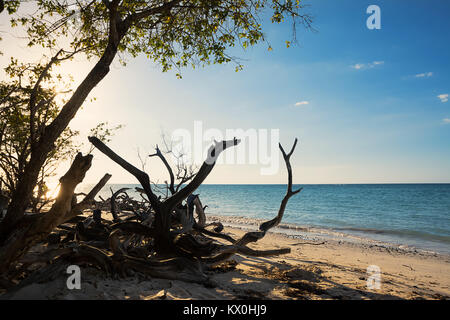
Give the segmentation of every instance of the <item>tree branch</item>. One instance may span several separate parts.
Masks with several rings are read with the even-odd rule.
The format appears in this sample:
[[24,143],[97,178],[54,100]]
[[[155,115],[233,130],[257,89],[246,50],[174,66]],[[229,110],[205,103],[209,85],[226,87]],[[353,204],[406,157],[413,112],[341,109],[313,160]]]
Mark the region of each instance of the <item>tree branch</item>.
[[[120,220],[118,216],[118,212],[117,208],[116,199],[119,194],[124,193],[131,188],[122,188],[114,192],[112,192],[112,196],[110,200],[111,204],[111,213],[113,216],[113,221],[116,222],[120,222]],[[112,189],[110,190],[112,191]]]
[[163,205],[170,209],[169,211],[185,199],[200,186],[210,173],[214,166],[217,159],[221,152],[230,147],[235,146],[242,140],[234,138],[233,140],[224,141],[220,142],[216,142],[209,148],[207,158],[195,176],[189,184],[174,194],[163,202]]
[[294,151],[297,144],[298,139],[296,138],[290,152],[286,154],[281,144],[278,145],[282,153],[286,166],[288,173],[288,184],[286,194],[281,203],[280,206],[277,217],[260,225],[259,229],[264,232],[277,225],[281,222],[286,206],[290,198],[294,195],[300,192],[302,188],[292,191],[292,170],[290,162],[290,158]]
[[149,157],[153,157],[155,156],[159,157],[165,166],[169,174],[170,178],[170,183],[168,187],[172,195],[176,193],[174,186],[175,178],[173,171],[165,157],[160,150],[157,144],[156,149],[156,153],[154,154],[149,155]]
[[76,216],[82,213],[83,210],[89,208],[89,206],[91,206],[94,199],[98,192],[104,187],[111,177],[111,175],[106,173],[103,177],[85,197],[81,202],[72,207],[71,211],[64,217],[64,222],[66,222]]
[[156,208],[160,206],[160,203],[158,199],[151,189],[150,180],[149,175],[129,163],[118,155],[97,138],[92,136],[87,138],[96,148],[131,174],[137,179],[142,186],[152,206]]
[[146,18],[152,15],[165,12],[166,11],[168,11],[182,1],[180,0],[174,0],[169,2],[168,2],[158,7],[148,8],[140,12],[129,15],[124,21],[124,25],[128,26],[138,21]]

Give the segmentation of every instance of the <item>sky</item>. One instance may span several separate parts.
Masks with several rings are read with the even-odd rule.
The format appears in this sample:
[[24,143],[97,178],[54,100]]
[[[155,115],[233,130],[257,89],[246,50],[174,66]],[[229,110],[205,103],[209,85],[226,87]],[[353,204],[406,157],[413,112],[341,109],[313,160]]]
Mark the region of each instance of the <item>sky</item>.
[[[97,123],[107,121],[112,125],[123,124],[124,128],[118,130],[108,146],[135,165],[140,166],[138,151],[146,161],[145,168],[153,181],[162,182],[168,177],[159,159],[147,157],[161,141],[161,131],[169,135],[184,129],[194,137],[194,128],[200,123],[203,130],[214,129],[225,134],[226,130],[239,129],[250,132],[277,132],[284,148],[289,149],[296,137],[300,140],[291,160],[295,184],[350,183],[449,183],[450,177],[450,47],[448,39],[450,2],[445,0],[386,1],[314,0],[305,11],[314,16],[315,33],[299,27],[297,34],[298,44],[286,48],[285,40],[291,40],[290,24],[274,25],[266,20],[263,26],[272,51],[267,51],[267,43],[246,49],[233,49],[232,54],[241,58],[244,69],[236,73],[234,64],[208,66],[204,68],[183,69],[181,81],[175,75],[177,71],[162,73],[160,67],[143,57],[129,58],[126,68],[115,62],[108,75],[90,94],[97,100],[85,104],[69,126],[80,131],[80,139],[86,145],[80,150],[85,152],[90,148],[86,136]],[[205,182],[232,184],[286,183],[286,170],[276,146],[266,143],[276,170],[268,174],[261,174],[267,163],[233,162],[218,163]],[[2,32],[0,66],[6,66],[11,55],[30,62],[41,58],[40,50],[27,48],[15,29],[11,31],[3,13],[0,22]],[[112,174],[111,183],[136,183],[134,178],[98,151],[94,151],[93,165],[84,182],[95,183],[107,172]],[[78,58],[64,70],[71,73],[77,83],[87,74],[92,64]],[[380,6],[381,29],[367,29],[366,20],[371,16],[365,10],[371,5]],[[258,147],[270,140],[258,135]],[[57,169],[61,176],[68,167],[67,162]],[[212,142],[202,139],[202,146],[206,149]],[[245,138],[241,146],[246,149]]]

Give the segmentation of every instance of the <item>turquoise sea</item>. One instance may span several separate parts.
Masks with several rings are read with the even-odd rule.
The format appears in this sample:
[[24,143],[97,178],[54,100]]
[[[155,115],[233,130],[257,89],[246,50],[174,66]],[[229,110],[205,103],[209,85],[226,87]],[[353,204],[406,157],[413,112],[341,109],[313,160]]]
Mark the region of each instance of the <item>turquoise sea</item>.
[[[294,187],[303,187],[303,191],[290,199],[282,222],[308,227],[322,228],[376,240],[415,247],[439,252],[450,253],[450,184],[350,184],[334,185],[299,185]],[[223,215],[262,219],[269,219],[275,216],[286,190],[286,185],[202,185],[196,192],[204,205],[208,205],[206,212],[215,215]],[[106,186],[99,194],[105,199],[111,195],[110,186],[115,190],[124,187],[133,188],[140,185],[129,185],[118,184]],[[88,191],[91,185],[82,185],[79,191]],[[131,189],[128,195],[138,197]]]

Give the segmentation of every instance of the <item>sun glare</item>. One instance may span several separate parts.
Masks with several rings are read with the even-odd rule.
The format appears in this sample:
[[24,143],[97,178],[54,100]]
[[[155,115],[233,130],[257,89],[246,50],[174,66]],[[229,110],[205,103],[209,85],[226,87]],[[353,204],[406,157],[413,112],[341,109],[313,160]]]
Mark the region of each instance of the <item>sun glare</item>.
[[51,199],[55,199],[57,196],[59,192],[60,188],[60,183],[58,182],[59,183],[54,182],[56,183],[49,183],[48,187],[48,191],[46,192],[45,197],[47,200]]

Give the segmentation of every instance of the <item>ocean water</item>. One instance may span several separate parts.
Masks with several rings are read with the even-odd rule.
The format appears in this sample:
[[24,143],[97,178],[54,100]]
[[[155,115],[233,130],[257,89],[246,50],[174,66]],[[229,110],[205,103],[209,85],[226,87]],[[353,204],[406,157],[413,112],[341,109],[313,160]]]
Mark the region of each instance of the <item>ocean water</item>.
[[[450,253],[450,184],[345,184],[343,185],[299,185],[293,187],[303,187],[302,191],[291,198],[285,211],[283,222],[308,227],[322,228],[399,245],[403,244],[421,249]],[[199,194],[203,205],[209,205],[205,212],[216,215],[238,216],[261,219],[270,219],[277,215],[280,203],[286,192],[286,185],[203,185],[194,193]],[[139,185],[108,185],[99,194],[105,199],[111,195],[110,186],[115,190],[124,187],[134,188]],[[85,184],[81,189],[88,191],[90,186]],[[130,190],[130,196],[140,197]]]

